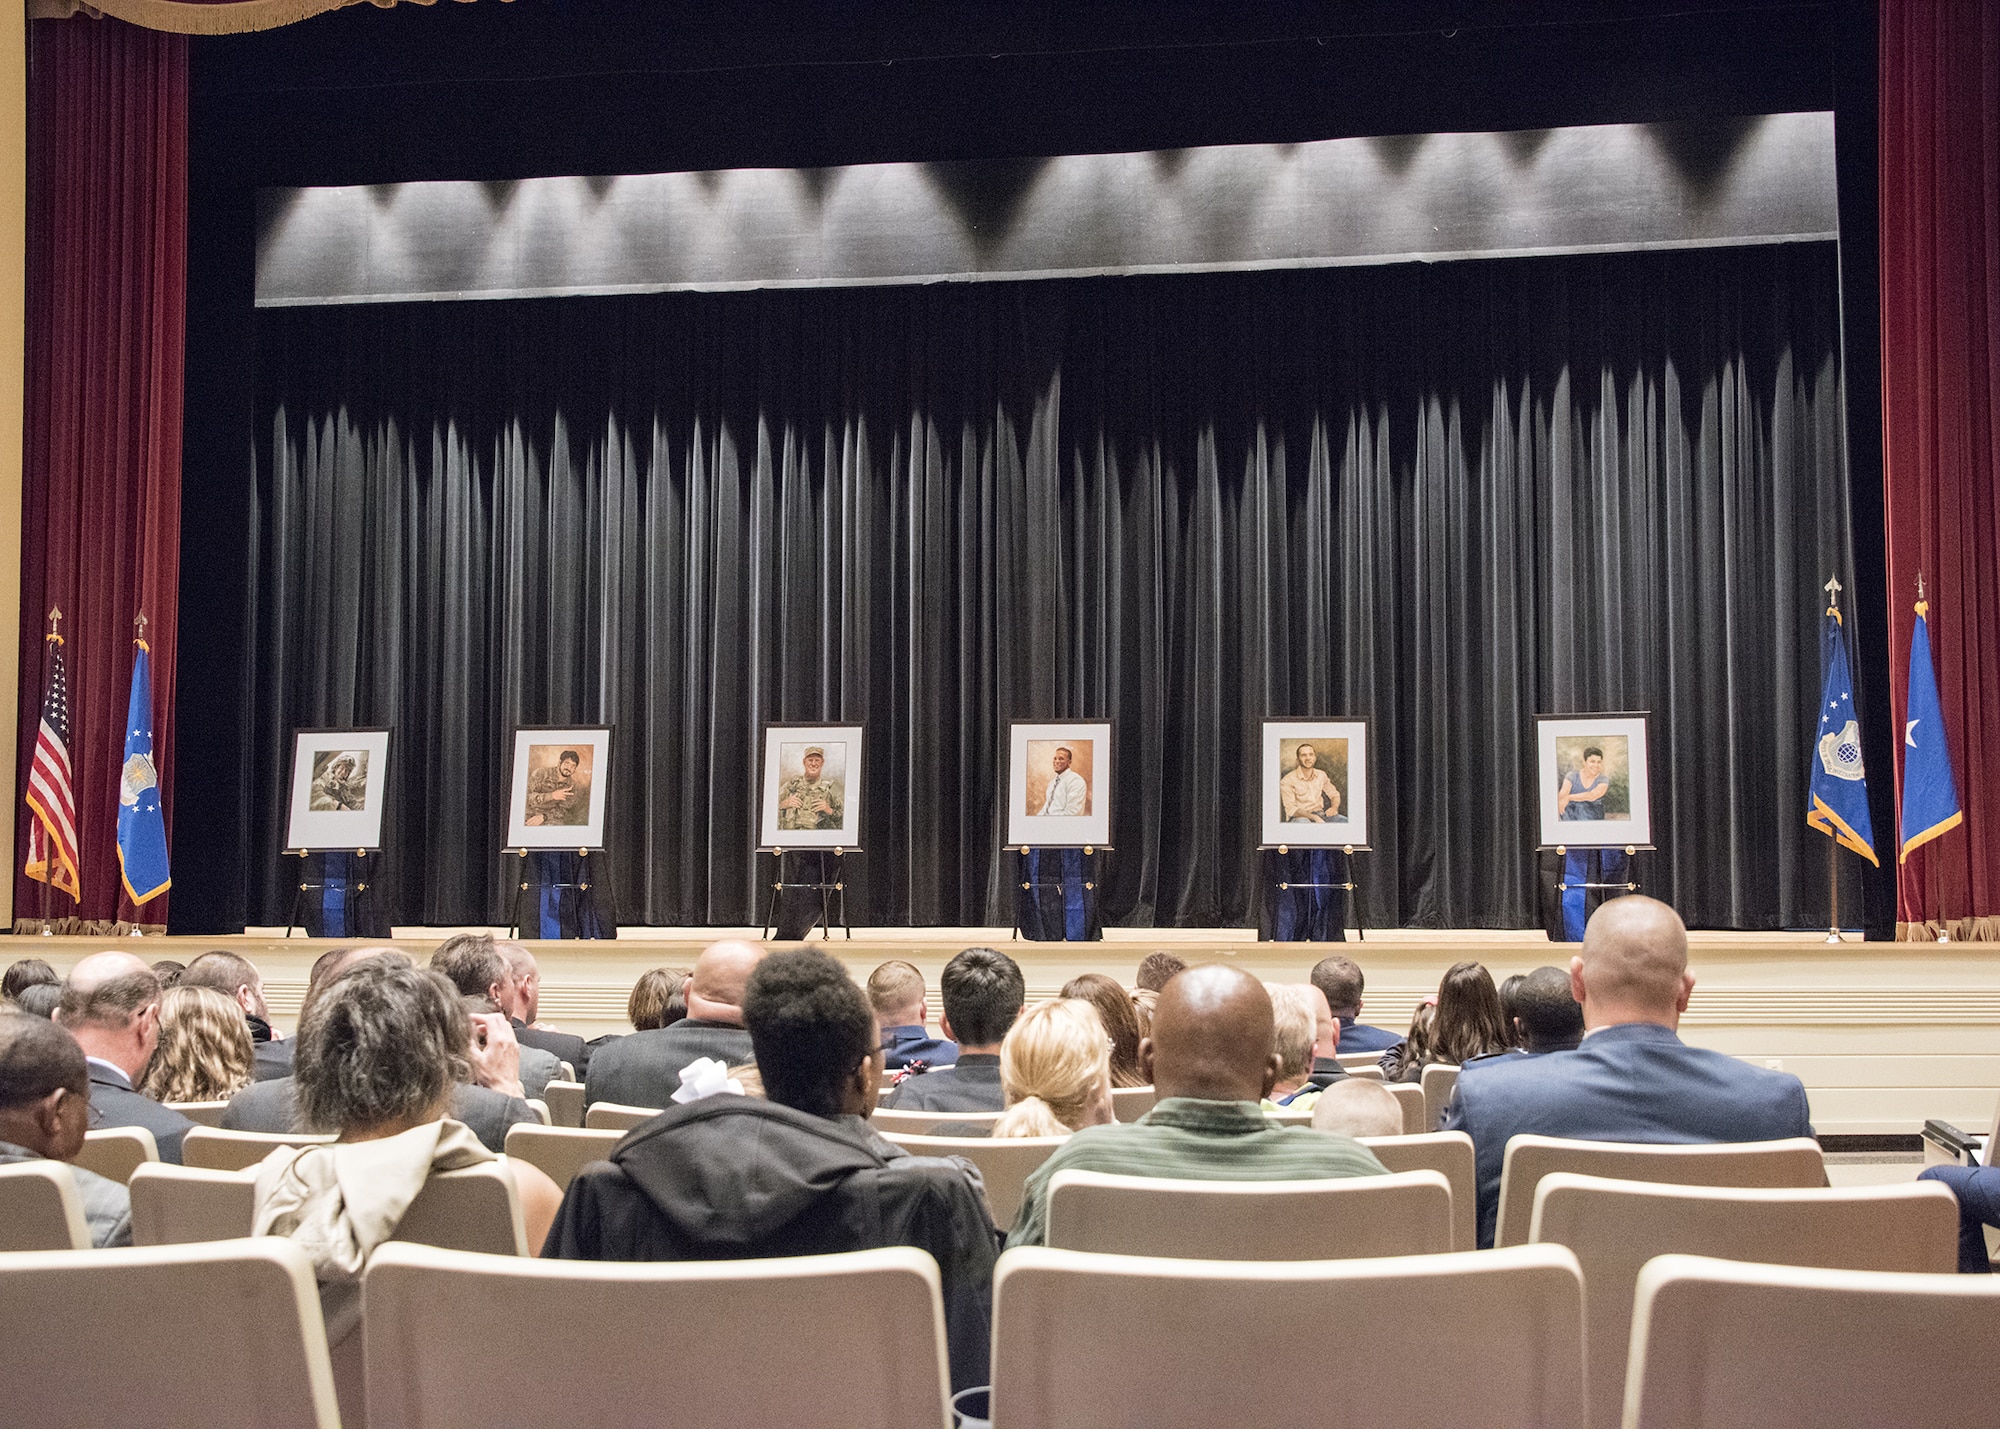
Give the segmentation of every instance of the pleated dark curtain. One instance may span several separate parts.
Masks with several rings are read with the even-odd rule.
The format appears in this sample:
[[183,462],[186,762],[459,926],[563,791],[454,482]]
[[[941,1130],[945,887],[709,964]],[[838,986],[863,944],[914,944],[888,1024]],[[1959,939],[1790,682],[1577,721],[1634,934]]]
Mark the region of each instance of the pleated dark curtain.
[[865,858],[850,878],[857,924],[988,924],[1011,917],[999,849],[1009,719],[1106,716],[1118,724],[1107,920],[1140,925],[1247,925],[1259,906],[1255,750],[1262,717],[1357,714],[1374,720],[1377,848],[1358,864],[1369,925],[1530,926],[1542,920],[1529,717],[1539,711],[1652,710],[1657,841],[1639,876],[1698,925],[1753,928],[1824,920],[1826,855],[1802,822],[1816,694],[1818,585],[1849,567],[1835,256],[1830,244],[1347,270],[265,311],[259,328],[260,438],[254,581],[253,919],[281,921],[291,898],[278,864],[292,728],[357,724],[397,729],[388,896],[395,922],[495,921],[510,907],[500,862],[510,730],[520,722],[616,725],[609,842],[620,918],[650,924],[754,923],[762,910],[753,855],[757,727],[766,720],[866,720]]

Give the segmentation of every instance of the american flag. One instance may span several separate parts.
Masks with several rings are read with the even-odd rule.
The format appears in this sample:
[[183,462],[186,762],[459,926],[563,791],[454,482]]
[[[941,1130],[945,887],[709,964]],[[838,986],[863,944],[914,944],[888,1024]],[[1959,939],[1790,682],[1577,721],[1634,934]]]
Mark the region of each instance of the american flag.
[[48,637],[51,660],[37,740],[25,798],[35,817],[31,823],[25,874],[67,892],[74,899],[80,899],[74,798],[72,784],[69,705],[61,637],[53,634]]

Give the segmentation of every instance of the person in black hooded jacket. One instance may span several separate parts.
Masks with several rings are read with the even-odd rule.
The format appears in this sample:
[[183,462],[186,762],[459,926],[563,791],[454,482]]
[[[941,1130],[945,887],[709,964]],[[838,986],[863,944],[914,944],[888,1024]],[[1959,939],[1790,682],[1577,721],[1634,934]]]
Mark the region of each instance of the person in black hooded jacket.
[[544,1257],[634,1261],[784,1257],[907,1245],[928,1252],[939,1264],[953,1389],[988,1383],[991,1286],[998,1239],[976,1170],[962,1160],[912,1157],[877,1136],[865,1119],[875,1102],[882,1060],[869,1000],[836,960],[818,951],[798,950],[765,958],[749,980],[741,1007],[767,1097],[717,1095],[672,1108],[632,1129],[605,1161],[586,1166],[571,1183],[542,1252]]

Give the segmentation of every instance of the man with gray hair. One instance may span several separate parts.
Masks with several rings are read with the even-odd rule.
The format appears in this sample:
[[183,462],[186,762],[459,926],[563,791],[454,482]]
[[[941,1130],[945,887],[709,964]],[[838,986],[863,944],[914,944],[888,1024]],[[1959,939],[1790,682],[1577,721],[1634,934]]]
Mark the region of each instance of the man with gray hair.
[[88,1059],[92,1129],[137,1126],[152,1132],[161,1161],[180,1165],[182,1140],[195,1122],[135,1090],[158,1044],[162,988],[158,977],[140,958],[125,952],[101,952],[82,959],[65,980],[56,1018],[68,1029]]
[[1579,1049],[1548,1056],[1497,1059],[1459,1077],[1442,1129],[1467,1131],[1476,1146],[1479,1247],[1493,1245],[1504,1150],[1510,1137],[1524,1133],[1574,1139],[1651,1143],[1741,1142],[1813,1136],[1805,1090],[1798,1077],[1759,1068],[1721,1053],[1685,1045],[1676,1033],[1695,981],[1687,966],[1687,931],[1672,907],[1639,894],[1605,901],[1588,923],[1580,953],[1570,961],[1570,986],[1587,1028]]
[[[0,1164],[18,1164],[36,1160],[73,1161],[83,1147],[90,1114],[89,1077],[85,1055],[69,1032],[52,1021],[7,1008],[0,1011]],[[129,1246],[131,1239],[129,1196],[124,1186],[84,1169],[70,1167],[94,1247]]]
[[[480,1015],[505,1015],[513,1026],[512,1010],[517,1000],[518,984],[510,961],[489,934],[455,936],[435,949],[428,966],[453,984],[470,1013]],[[517,1030],[519,1076],[527,1098],[540,1098],[545,1092],[548,1082],[559,1075],[559,1060],[554,1054],[520,1041]]]
[[510,999],[499,1004],[508,1016],[518,1041],[524,1047],[538,1048],[569,1064],[578,1081],[586,1076],[592,1047],[583,1037],[541,1025],[539,1018],[539,965],[533,953],[521,942],[496,940],[494,946],[508,961],[513,977]]
[[1323,1091],[1314,1107],[1312,1124],[1315,1130],[1331,1132],[1354,1138],[1398,1136],[1405,1132],[1402,1105],[1384,1084],[1370,1079],[1349,1077]]
[[294,1040],[277,1038],[271,1026],[260,973],[253,963],[229,951],[212,951],[198,956],[183,973],[175,986],[211,988],[234,1000],[244,1013],[253,1040],[253,1079],[262,1081],[291,1075]]

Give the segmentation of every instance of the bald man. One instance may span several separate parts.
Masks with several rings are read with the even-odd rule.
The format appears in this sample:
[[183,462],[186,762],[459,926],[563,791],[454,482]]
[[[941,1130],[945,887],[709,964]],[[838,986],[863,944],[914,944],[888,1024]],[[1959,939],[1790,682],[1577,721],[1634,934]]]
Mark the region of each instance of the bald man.
[[1478,1245],[1493,1245],[1501,1172],[1508,1138],[1522,1133],[1575,1139],[1651,1143],[1743,1142],[1813,1135],[1805,1091],[1798,1077],[1753,1066],[1730,1056],[1683,1044],[1676,1032],[1695,980],[1688,970],[1686,929],[1670,906],[1642,895],[1627,895],[1604,902],[1587,926],[1580,954],[1570,961],[1571,992],[1582,1010],[1585,1032],[1579,1048],[1530,1058],[1498,1059],[1461,1073],[1442,1127],[1469,1133],[1475,1144],[1478,1179]]
[[1046,1242],[1049,1181],[1065,1169],[1168,1178],[1248,1181],[1291,1180],[1387,1174],[1374,1154],[1345,1136],[1274,1123],[1258,1107],[1277,1082],[1281,1062],[1274,1048],[1274,1008],[1264,985],[1238,969],[1208,964],[1179,973],[1160,991],[1149,1036],[1140,1043],[1140,1061],[1160,1099],[1139,1122],[1086,1128],[1072,1137],[1030,1176],[1008,1245],[1038,1245]]
[[585,1103],[605,1102],[663,1109],[674,1105],[672,1094],[680,1089],[682,1070],[704,1056],[734,1066],[755,1061],[750,1036],[744,1029],[742,1002],[749,976],[765,955],[766,949],[745,941],[727,940],[711,944],[698,958],[686,991],[688,1016],[668,1026],[642,1031],[601,1044],[592,1055],[586,1079]]
[[87,1057],[90,1086],[90,1128],[141,1127],[152,1132],[161,1161],[179,1165],[183,1138],[194,1122],[135,1090],[157,1046],[162,985],[157,975],[140,958],[125,952],[102,952],[81,959],[65,980],[55,1019],[68,1029]]

